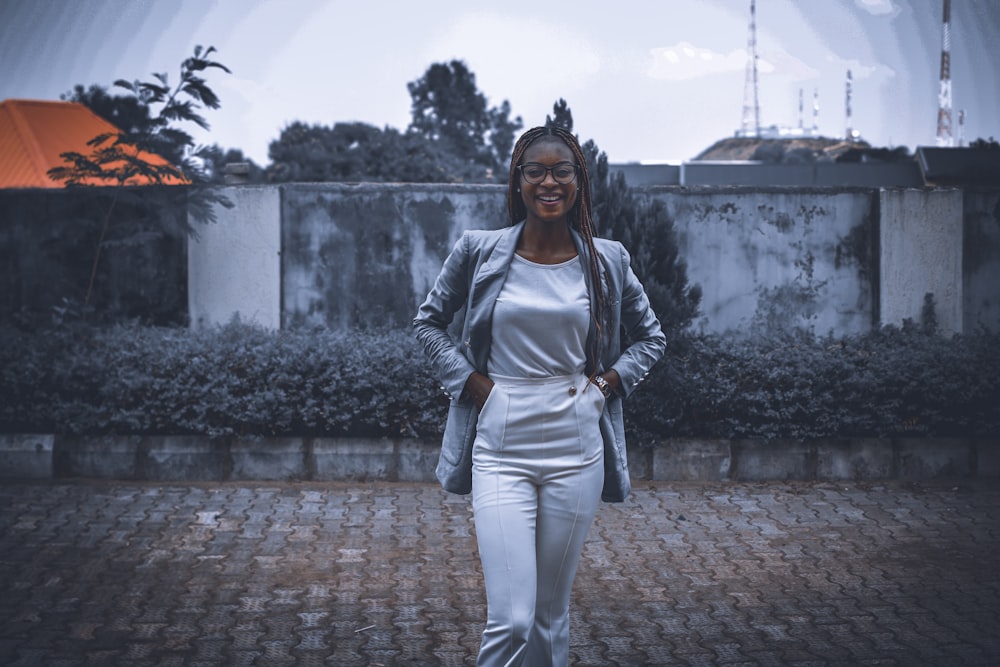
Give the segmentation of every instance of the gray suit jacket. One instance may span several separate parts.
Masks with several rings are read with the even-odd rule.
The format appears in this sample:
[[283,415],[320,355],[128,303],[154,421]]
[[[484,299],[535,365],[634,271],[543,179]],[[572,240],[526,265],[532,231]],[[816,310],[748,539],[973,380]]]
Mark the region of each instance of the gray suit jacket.
[[[471,491],[472,452],[479,412],[471,400],[462,396],[466,381],[473,370],[486,374],[491,342],[493,308],[507,275],[524,222],[517,225],[494,231],[468,231],[458,240],[447,258],[435,283],[413,322],[415,331],[451,400],[436,474],[443,487],[453,493],[466,494]],[[630,267],[630,255],[619,242],[595,238],[595,245],[603,267],[604,288],[610,297],[611,321],[604,324],[609,337],[598,360],[588,360],[587,372],[605,372],[613,367],[621,378],[621,391],[628,397],[662,355],[665,347],[665,337],[641,284]],[[607,400],[600,422],[605,451],[605,477],[602,500],[609,502],[622,502],[630,492],[621,395],[616,395]],[[461,337],[456,341],[448,330],[454,318],[464,309]],[[589,251],[582,238],[574,230],[573,237],[583,264],[587,265]],[[621,352],[620,332],[623,328],[632,343]],[[597,334],[592,321],[587,346]]]

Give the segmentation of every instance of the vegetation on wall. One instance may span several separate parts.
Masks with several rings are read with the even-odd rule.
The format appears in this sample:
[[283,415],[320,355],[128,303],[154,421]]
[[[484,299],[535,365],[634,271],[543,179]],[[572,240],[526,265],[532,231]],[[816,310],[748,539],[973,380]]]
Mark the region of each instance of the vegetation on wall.
[[[0,433],[144,434],[439,437],[448,403],[408,331],[358,331],[338,333],[323,329],[300,329],[272,332],[237,322],[203,331],[123,325],[101,329],[71,325],[36,333],[0,326]],[[855,337],[818,339],[810,336],[779,336],[736,339],[718,336],[681,337],[675,340],[648,378],[625,404],[629,438],[634,445],[652,446],[668,437],[785,438],[1000,435],[1000,334],[983,333],[946,338],[910,324]]]

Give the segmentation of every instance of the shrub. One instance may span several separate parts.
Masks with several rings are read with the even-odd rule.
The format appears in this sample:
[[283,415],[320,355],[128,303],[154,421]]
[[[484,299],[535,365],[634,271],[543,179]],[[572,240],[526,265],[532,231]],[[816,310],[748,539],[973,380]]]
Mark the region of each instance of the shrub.
[[277,333],[235,322],[223,327],[198,332],[131,325],[102,329],[67,329],[31,335],[7,329],[0,332],[3,345],[0,429],[7,432],[106,433],[238,435],[294,435],[411,436],[436,431],[445,403],[441,390],[418,359],[422,354],[408,332],[366,332],[336,333],[324,330],[296,330]]
[[640,442],[649,443],[665,435],[722,438],[787,438],[994,435],[1000,433],[1000,335],[984,333],[950,338],[939,337],[909,324],[902,328],[887,328],[861,336],[817,339],[804,335],[776,335],[734,340],[713,336],[682,339],[672,347],[628,405],[626,413],[630,430]]
[[[75,434],[161,434],[410,437],[438,437],[443,429],[447,401],[409,331],[333,332],[316,328],[274,332],[236,322],[204,331],[122,325],[106,328],[64,326],[35,333],[0,326],[0,431]],[[845,338],[778,335],[739,339],[720,336],[677,337],[642,387],[626,403],[626,417],[631,443],[650,446],[666,437],[754,438],[884,437],[906,435],[964,436],[1000,434],[1000,335],[985,333],[947,338],[929,334],[924,326],[908,325]]]

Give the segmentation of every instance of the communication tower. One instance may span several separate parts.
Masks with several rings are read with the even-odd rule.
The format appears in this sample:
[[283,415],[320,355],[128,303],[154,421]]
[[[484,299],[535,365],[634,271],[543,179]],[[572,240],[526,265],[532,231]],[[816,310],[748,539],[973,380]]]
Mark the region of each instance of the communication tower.
[[954,145],[952,126],[952,90],[950,72],[950,0],[943,0],[943,14],[942,45],[940,75],[939,104],[937,123],[936,142],[938,146],[949,147]]
[[802,88],[799,89],[798,106],[798,127],[801,132],[804,128],[804,122],[803,115],[804,109],[803,94],[803,90]]
[[813,120],[812,131],[814,135],[818,135],[818,119],[820,106],[819,103],[819,97],[818,88],[814,89],[813,102]]
[[846,127],[845,138],[849,140],[853,138],[854,132],[852,125],[852,112],[851,105],[852,83],[852,72],[848,68],[846,78],[845,101],[845,111]]
[[748,41],[748,56],[746,68],[745,86],[742,119],[740,135],[746,137],[760,137],[760,114],[758,90],[758,60],[755,13],[755,0],[750,1],[750,19]]

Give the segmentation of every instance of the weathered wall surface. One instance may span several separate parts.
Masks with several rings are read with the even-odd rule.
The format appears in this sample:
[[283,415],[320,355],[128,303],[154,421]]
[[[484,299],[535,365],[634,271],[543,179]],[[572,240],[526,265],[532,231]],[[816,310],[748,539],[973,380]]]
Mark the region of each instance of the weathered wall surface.
[[[703,315],[696,324],[702,331],[726,331],[756,322],[775,328],[806,327],[818,332],[856,333],[870,329],[873,317],[874,221],[872,191],[791,190],[769,191],[734,189],[695,191],[672,188],[650,193],[664,201],[676,226],[690,281],[703,286]],[[408,325],[417,305],[423,300],[451,246],[466,228],[499,228],[506,220],[502,186],[328,185],[285,185],[283,201],[283,325],[319,324],[336,328],[355,326]]]
[[846,335],[870,330],[873,321],[876,256],[873,240],[878,227],[874,204],[877,193],[872,190],[707,188],[703,189],[658,188],[647,192],[665,204],[677,230],[681,256],[686,260],[689,282],[702,285],[702,314],[694,325],[704,332],[719,332],[757,325],[769,329],[805,328],[821,335],[831,331]]
[[964,331],[970,333],[982,327],[992,331],[1000,331],[1000,191],[971,190],[965,192],[963,199],[964,218],[963,239],[963,291]]
[[502,186],[394,185],[299,185],[284,186],[283,211],[283,326],[322,325],[333,328],[399,326],[409,326],[417,307],[429,290],[445,256],[465,229],[500,228],[507,220]]
[[[407,326],[453,244],[465,229],[502,227],[506,222],[503,185],[294,184],[225,188],[235,208],[218,210],[218,224],[198,227],[199,238],[190,242],[176,232],[152,233],[157,209],[176,213],[177,206],[164,206],[154,189],[142,189],[149,202],[132,202],[120,224],[146,234],[142,243],[107,247],[98,276],[96,306],[109,314],[162,323],[204,325],[229,321],[234,314],[269,327],[316,325],[335,328]],[[744,329],[753,324],[776,328],[805,327],[819,333],[851,334],[920,317],[925,293],[934,293],[939,323],[945,331],[1000,330],[1000,190],[882,190],[859,188],[654,187],[638,191],[663,202],[674,224],[690,281],[701,286],[704,296],[696,328],[709,333]],[[82,298],[99,229],[96,223],[106,194],[92,191],[7,191],[0,194],[0,317],[6,319],[23,310],[49,311],[65,297]]]
[[[878,190],[863,188],[704,188],[658,187],[640,191],[663,202],[674,224],[690,281],[703,287],[702,311],[694,326],[704,332],[746,331],[754,325],[768,329],[806,328],[818,334],[855,334],[879,324],[899,324],[905,319],[919,320],[925,292],[934,293],[943,330],[962,331],[962,317],[992,324],[1000,310],[996,273],[1000,249],[980,242],[975,272],[965,275],[965,289],[955,254],[962,237],[962,201],[949,190]],[[280,326],[320,325],[332,328],[406,326],[429,289],[445,256],[464,229],[497,228],[506,224],[503,186],[293,184],[280,187],[280,220],[262,216],[259,223],[280,233]],[[964,226],[991,240],[997,192],[975,194]],[[245,218],[242,207],[273,209],[269,188],[258,188],[229,212],[232,224]],[[257,262],[233,261],[228,279],[250,285],[261,270]],[[234,308],[219,307],[216,321],[229,319]],[[259,302],[269,290],[254,289]]]
[[880,190],[880,324],[898,325],[908,319],[920,323],[926,295],[932,295],[939,327],[943,333],[961,333],[963,329],[962,230],[962,194],[960,190]]
[[198,236],[190,241],[188,261],[189,309],[192,327],[201,327],[226,323],[236,315],[244,322],[253,322],[269,328],[279,328],[281,324],[281,230],[280,189],[268,186],[225,187],[222,192],[234,205],[232,209],[216,206],[217,223],[199,227]]

